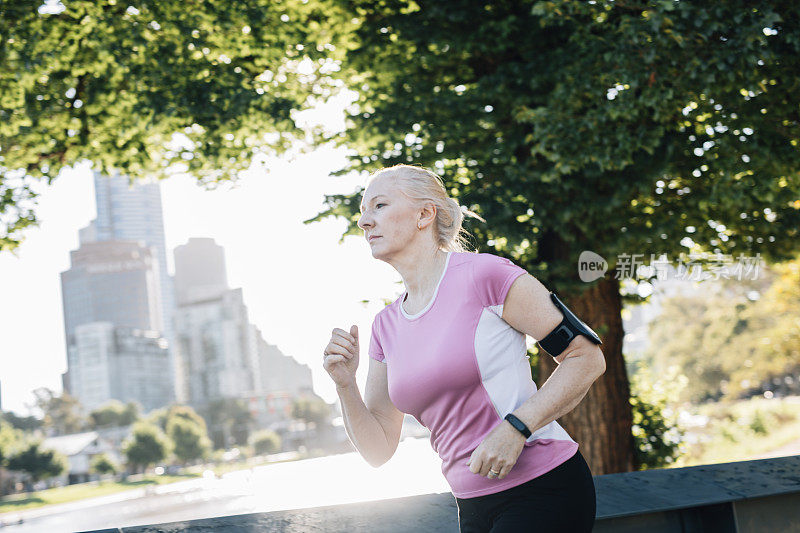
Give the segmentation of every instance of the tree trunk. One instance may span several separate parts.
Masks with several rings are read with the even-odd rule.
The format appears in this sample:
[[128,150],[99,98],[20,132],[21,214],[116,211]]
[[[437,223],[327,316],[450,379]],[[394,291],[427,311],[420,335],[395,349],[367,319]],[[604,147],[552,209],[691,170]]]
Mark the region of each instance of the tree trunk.
[[[634,442],[631,431],[632,420],[629,382],[622,353],[623,329],[621,315],[622,304],[619,289],[619,281],[607,273],[605,277],[593,284],[580,295],[569,299],[560,295],[555,288],[551,288],[574,314],[600,335],[602,342],[601,348],[606,360],[606,371],[590,388],[587,394],[574,410],[561,418],[559,422],[578,444],[594,475],[632,471],[634,463]],[[542,384],[556,367],[555,360],[540,349],[539,374]]]
[[[632,471],[634,467],[634,442],[631,431],[632,423],[629,382],[622,352],[623,329],[621,316],[622,300],[619,290],[619,281],[610,273],[590,284],[578,281],[577,259],[580,253],[574,250],[591,249],[580,245],[588,241],[577,228],[563,228],[577,238],[570,242],[564,240],[561,232],[546,229],[537,242],[537,261],[547,263],[552,280],[545,278],[543,282],[548,289],[556,294],[572,312],[599,335],[603,343],[600,347],[606,359],[606,371],[590,388],[587,394],[574,410],[557,420],[578,444],[594,475]],[[539,384],[544,383],[556,367],[555,361],[545,351],[539,350],[538,367]],[[559,289],[559,280],[574,278],[580,290]]]

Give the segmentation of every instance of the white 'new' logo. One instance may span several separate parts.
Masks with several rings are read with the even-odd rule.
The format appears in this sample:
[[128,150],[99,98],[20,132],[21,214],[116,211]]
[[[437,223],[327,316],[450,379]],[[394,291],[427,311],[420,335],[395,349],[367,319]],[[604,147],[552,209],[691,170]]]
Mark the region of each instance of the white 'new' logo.
[[590,282],[603,277],[608,268],[608,264],[603,257],[591,251],[585,250],[579,255],[578,265],[579,277],[584,282]]

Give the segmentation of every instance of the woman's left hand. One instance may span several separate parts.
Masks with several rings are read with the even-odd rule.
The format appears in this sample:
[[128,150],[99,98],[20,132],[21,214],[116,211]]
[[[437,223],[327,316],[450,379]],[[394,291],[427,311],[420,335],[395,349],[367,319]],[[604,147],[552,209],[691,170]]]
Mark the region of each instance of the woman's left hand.
[[500,473],[495,477],[493,476],[489,479],[503,479],[515,465],[524,447],[525,437],[505,420],[490,432],[473,452],[467,463],[471,472],[488,477],[490,469]]

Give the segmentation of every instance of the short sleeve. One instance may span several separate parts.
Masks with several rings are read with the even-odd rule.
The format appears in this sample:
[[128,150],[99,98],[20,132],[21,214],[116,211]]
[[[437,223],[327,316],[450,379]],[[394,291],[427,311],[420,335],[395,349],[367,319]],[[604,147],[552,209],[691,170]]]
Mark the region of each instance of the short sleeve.
[[371,336],[368,351],[369,356],[377,361],[384,362],[385,358],[379,335],[379,326],[378,317],[377,314],[373,321],[371,331]]
[[515,264],[509,259],[487,253],[476,254],[472,262],[473,268],[473,279],[476,291],[481,302],[484,307],[489,307],[503,304],[507,294],[514,280],[523,274],[528,273],[525,269]]

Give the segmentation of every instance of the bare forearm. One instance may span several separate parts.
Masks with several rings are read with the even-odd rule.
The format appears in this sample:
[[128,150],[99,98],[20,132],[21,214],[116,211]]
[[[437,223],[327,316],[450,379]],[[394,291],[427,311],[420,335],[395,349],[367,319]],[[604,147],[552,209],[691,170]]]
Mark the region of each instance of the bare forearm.
[[342,407],[343,419],[346,432],[351,441],[362,456],[372,466],[377,467],[386,462],[386,458],[390,456],[388,442],[385,432],[375,416],[367,408],[362,398],[357,385],[353,384],[344,388],[336,387]]
[[558,366],[548,379],[536,393],[512,413],[525,423],[532,433],[573,410],[585,396],[592,384],[604,372],[604,366],[599,366],[589,354],[576,357],[568,357]]

